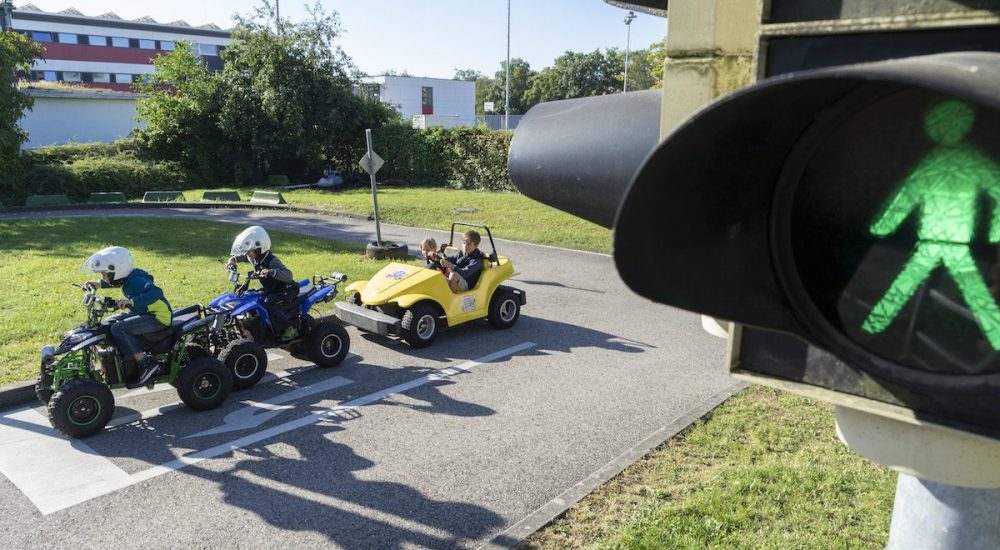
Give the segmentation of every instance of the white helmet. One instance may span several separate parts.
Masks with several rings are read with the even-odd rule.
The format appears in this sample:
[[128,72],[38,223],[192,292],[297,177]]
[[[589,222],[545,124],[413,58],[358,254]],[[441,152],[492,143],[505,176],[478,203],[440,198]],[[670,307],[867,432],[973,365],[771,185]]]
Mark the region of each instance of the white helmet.
[[233,242],[231,252],[231,256],[244,255],[250,250],[259,248],[261,253],[267,252],[270,248],[271,244],[270,238],[265,229],[259,226],[251,226],[246,229],[237,236]]
[[81,267],[81,271],[87,272],[104,273],[109,273],[113,281],[123,280],[130,274],[133,269],[133,261],[131,255],[127,249],[119,246],[112,246],[103,249],[93,254],[85,261]]

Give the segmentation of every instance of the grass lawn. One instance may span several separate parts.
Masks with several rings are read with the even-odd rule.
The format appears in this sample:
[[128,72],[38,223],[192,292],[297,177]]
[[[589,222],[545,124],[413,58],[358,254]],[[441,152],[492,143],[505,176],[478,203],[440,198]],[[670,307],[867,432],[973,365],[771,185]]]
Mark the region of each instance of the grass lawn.
[[[459,190],[429,187],[388,185],[379,187],[378,196],[380,215],[384,222],[400,225],[446,229],[453,220],[484,224],[490,227],[495,237],[605,253],[611,252],[611,234],[610,230],[557,210],[516,193]],[[371,189],[361,188],[336,191],[308,189],[281,191],[286,200],[293,205],[318,207],[369,215],[373,213]],[[185,191],[185,198],[194,201],[200,200],[204,190]],[[239,189],[241,195],[245,200],[252,196],[252,190]],[[454,212],[453,210],[475,208],[476,212]]]
[[647,549],[730,548],[734,549],[883,548],[887,540],[897,474],[851,452],[836,439],[831,406],[768,388],[755,386],[738,394],[690,428],[622,472],[523,543],[522,548],[582,548]]
[[[82,291],[69,285],[98,277],[80,272],[79,267],[92,252],[109,245],[121,245],[130,248],[137,266],[151,273],[175,309],[195,303],[205,303],[222,292],[231,289],[226,272],[217,261],[228,257],[232,240],[243,227],[224,223],[149,218],[107,221],[99,218],[52,220],[0,221],[0,242],[4,242],[5,261],[0,264],[0,280],[5,281],[5,292],[0,293],[0,386],[37,377],[39,350],[44,345],[58,343],[63,333],[85,320],[85,311],[80,302]],[[364,258],[364,246],[283,233],[271,232],[276,252],[298,279],[339,271],[348,274],[351,280],[367,279],[385,263]],[[120,290],[108,289],[108,295],[120,296]],[[332,301],[319,308],[333,308]],[[120,228],[123,223],[129,225],[126,232]]]

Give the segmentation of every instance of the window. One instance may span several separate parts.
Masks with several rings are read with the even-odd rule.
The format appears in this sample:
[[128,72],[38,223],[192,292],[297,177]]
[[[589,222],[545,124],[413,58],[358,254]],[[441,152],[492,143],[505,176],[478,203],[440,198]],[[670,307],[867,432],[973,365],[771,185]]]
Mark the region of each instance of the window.
[[129,48],[129,38],[113,37],[111,39],[112,46],[114,47]]
[[160,41],[160,49],[163,50],[167,51],[171,51],[175,49],[175,46],[173,41]]
[[210,44],[197,44],[198,52],[200,55],[207,56],[218,56],[218,46]]
[[59,43],[70,44],[78,44],[78,35],[71,33],[58,33],[58,39]]
[[92,82],[97,83],[111,83],[111,75],[108,73],[92,73]]
[[45,32],[31,31],[30,35],[32,39],[37,42],[44,42],[49,43],[53,41],[51,32]]
[[56,81],[57,79],[57,73],[54,71],[43,71],[41,74],[43,80],[50,81]]
[[116,73],[114,76],[116,83],[132,83],[132,75],[123,73]]
[[107,37],[102,36],[88,35],[88,41],[89,45],[98,46],[107,46]]
[[433,87],[421,87],[421,94],[422,114],[428,115],[433,114]]
[[72,82],[82,82],[82,76],[80,72],[69,72],[63,71],[63,81]]
[[138,47],[144,49],[156,49],[155,41],[153,40],[140,39]]

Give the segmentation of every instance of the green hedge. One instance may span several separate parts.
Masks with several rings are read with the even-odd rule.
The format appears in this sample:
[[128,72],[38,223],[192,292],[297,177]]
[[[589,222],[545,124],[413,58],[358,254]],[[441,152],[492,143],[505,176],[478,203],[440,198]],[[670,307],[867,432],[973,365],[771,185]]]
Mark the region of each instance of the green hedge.
[[494,131],[480,127],[415,129],[406,124],[401,123],[386,126],[373,132],[373,147],[386,162],[378,177],[384,181],[401,180],[409,183],[447,185],[465,189],[514,190],[509,180],[507,169],[507,157],[512,133]]
[[78,203],[86,201],[93,192],[122,192],[129,198],[141,198],[144,192],[150,190],[178,190],[198,187],[194,178],[176,162],[151,160],[143,157],[133,141],[124,140],[113,144],[94,143],[46,147],[23,152],[21,158],[25,171],[23,182],[7,193],[11,205],[22,204],[28,195],[54,194],[65,194]]

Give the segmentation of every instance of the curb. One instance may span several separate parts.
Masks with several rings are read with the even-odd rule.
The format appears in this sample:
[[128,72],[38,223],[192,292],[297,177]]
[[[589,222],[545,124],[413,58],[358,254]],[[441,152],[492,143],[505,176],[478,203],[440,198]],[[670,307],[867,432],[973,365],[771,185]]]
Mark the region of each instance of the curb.
[[64,205],[7,207],[0,209],[0,215],[39,212],[52,212],[86,210],[124,210],[133,209],[137,210],[152,209],[221,209],[244,210],[268,210],[324,214],[363,220],[372,220],[373,216],[342,211],[311,207],[288,205],[272,205],[225,202],[177,202],[125,203],[84,203]]
[[34,391],[34,381],[16,383],[8,386],[0,387],[0,410],[20,406],[34,402],[37,403]]

